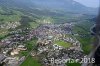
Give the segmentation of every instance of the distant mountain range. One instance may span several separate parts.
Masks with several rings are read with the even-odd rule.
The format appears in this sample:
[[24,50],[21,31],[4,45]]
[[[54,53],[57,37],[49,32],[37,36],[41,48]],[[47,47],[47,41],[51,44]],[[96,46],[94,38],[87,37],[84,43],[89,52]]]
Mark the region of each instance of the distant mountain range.
[[16,7],[17,8],[32,9],[37,8],[42,9],[57,10],[68,12],[77,13],[92,14],[96,14],[97,12],[97,8],[93,8],[87,7],[73,0],[0,0],[0,6],[3,7],[7,7],[11,8]]

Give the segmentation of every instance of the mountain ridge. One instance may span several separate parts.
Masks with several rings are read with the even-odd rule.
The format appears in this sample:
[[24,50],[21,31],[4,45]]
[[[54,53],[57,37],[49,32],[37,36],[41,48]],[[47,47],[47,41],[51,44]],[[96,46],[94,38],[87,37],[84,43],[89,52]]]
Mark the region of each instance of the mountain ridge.
[[90,13],[91,14],[95,14],[97,11],[98,10],[94,8],[90,8],[83,5],[78,2],[77,2],[73,0],[0,0],[0,6],[9,7],[11,8],[12,7],[25,8],[23,9],[28,8],[28,9],[35,8],[48,9],[58,10],[62,10],[68,12],[82,13],[86,13],[86,14]]

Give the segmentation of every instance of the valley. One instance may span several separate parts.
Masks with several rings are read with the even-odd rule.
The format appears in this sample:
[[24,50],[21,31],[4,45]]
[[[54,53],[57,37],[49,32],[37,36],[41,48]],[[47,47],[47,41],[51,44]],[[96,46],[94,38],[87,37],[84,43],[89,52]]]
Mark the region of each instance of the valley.
[[[94,41],[94,37],[91,34],[90,29],[95,23],[96,13],[96,9],[93,9],[85,6],[79,3],[72,0],[65,0],[61,2],[60,0],[56,1],[58,0],[45,1],[45,0],[41,2],[40,0],[36,0],[32,1],[33,0],[27,1],[13,0],[9,1],[5,0],[0,0],[0,64],[3,66],[3,65],[10,66],[81,66],[81,62],[80,64],[81,58],[82,58],[86,57],[90,52],[92,48],[92,42]],[[72,64],[70,64],[69,59],[73,59],[73,61],[77,61]],[[49,1],[49,4],[45,5],[43,5],[44,3],[48,3]],[[55,5],[55,2],[59,3]],[[52,1],[54,3],[51,5]],[[66,6],[65,3],[68,3]],[[71,3],[75,3],[74,5]],[[39,5],[41,5],[42,3],[42,6]],[[19,3],[20,1],[20,5]]]

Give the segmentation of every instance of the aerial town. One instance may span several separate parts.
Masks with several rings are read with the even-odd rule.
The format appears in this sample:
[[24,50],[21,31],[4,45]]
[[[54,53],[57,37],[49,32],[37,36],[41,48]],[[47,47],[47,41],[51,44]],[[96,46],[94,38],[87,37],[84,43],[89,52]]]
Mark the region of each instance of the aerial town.
[[[99,16],[97,17],[99,9],[99,0],[98,1],[96,0],[0,0],[0,66],[87,66],[90,64],[95,64],[89,66],[97,66],[95,60],[96,62],[95,57],[100,60],[100,52],[98,46],[100,42],[99,41],[99,24],[95,22],[98,21],[99,23]],[[95,51],[98,50],[98,52]],[[86,64],[88,65],[83,65]],[[96,56],[97,54],[97,58]]]
[[[82,47],[80,43],[76,38],[72,36],[73,32],[72,34],[72,27],[75,25],[72,23],[66,23],[64,24],[45,24],[41,25],[37,28],[36,29],[32,29],[28,28],[15,30],[9,33],[10,36],[5,37],[5,38],[0,41],[0,62],[3,63],[8,66],[20,66],[25,60],[28,56],[36,57],[40,57],[38,58],[42,61],[40,61],[43,66],[67,66],[65,65],[68,61],[68,59],[75,59],[77,62],[81,60],[81,58],[85,57],[86,56],[83,52]],[[34,46],[33,42],[31,47],[24,43],[27,43],[29,41],[34,40],[36,39],[37,41],[35,42],[35,46]],[[24,52],[26,51],[28,52],[23,54],[20,52]],[[12,27],[13,29],[16,25]],[[17,22],[16,24],[18,24]]]

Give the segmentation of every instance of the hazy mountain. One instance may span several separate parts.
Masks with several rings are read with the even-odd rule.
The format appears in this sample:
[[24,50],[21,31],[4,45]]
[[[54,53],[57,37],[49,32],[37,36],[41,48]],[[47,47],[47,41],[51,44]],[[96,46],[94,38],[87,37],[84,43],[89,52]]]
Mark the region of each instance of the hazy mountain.
[[32,1],[24,0],[0,0],[0,6],[1,6],[10,8],[13,7],[23,8],[21,7],[26,8],[28,7],[28,9],[31,5],[32,6],[34,5],[30,2]]
[[95,8],[93,8],[87,7],[81,4],[80,3],[73,0],[30,0],[34,3],[36,3],[34,4],[38,6],[38,7],[42,6],[40,7],[51,9],[56,9],[65,11],[70,12],[84,13],[96,13],[97,9]]
[[9,7],[7,6],[12,7],[25,8],[30,9],[28,8],[33,8],[31,9],[35,8],[48,9],[55,10],[53,9],[58,10],[60,10],[68,12],[81,13],[86,13],[95,14],[97,11],[97,9],[87,7],[73,0],[0,0],[0,6],[5,6]]

